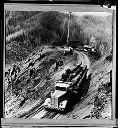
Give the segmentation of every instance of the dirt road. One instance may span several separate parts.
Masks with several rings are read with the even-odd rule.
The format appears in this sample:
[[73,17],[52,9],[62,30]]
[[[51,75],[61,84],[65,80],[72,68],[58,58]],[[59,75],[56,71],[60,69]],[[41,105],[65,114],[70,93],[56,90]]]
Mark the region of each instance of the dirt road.
[[[74,106],[73,110],[66,114],[62,114],[55,112],[48,111],[42,110],[42,113],[41,111],[39,115],[39,113],[34,116],[33,118],[38,118],[40,117],[42,119],[53,119],[51,118],[56,119],[82,119],[90,115],[92,110],[94,107],[95,98],[98,93],[98,89],[101,83],[101,81],[97,82],[98,79],[94,80],[91,80],[91,83],[87,94],[83,97],[81,101],[77,101],[79,102]],[[88,56],[82,52],[74,51],[78,54],[77,59],[78,57],[78,62],[79,64],[82,60],[82,65],[87,65],[88,70],[89,68],[88,75],[91,73],[91,62]],[[109,72],[110,68],[110,63],[107,64],[109,65],[105,65],[102,67],[107,68],[105,67],[109,66],[108,70],[106,69],[107,72]],[[109,109],[106,109],[110,111],[110,106]]]
[[[89,114],[90,114],[91,108],[92,110],[93,105],[92,103],[94,102],[93,97],[94,94],[93,93],[90,97],[87,93],[87,96],[84,97],[80,103],[78,102],[72,111],[64,115],[65,114],[61,114],[57,112],[55,112],[43,110],[42,111],[38,113],[34,116],[31,118],[35,118],[48,119],[52,119],[52,118],[56,119],[60,119],[75,118],[81,118],[79,119],[83,118]],[[91,65],[89,58],[85,54],[81,52],[75,51],[76,54],[78,54],[77,57],[77,63],[81,63],[81,61],[83,66],[86,65],[87,65],[88,70],[90,67],[90,63]],[[65,69],[66,67],[66,69],[72,66],[71,63],[68,63],[63,70],[61,70],[62,73]],[[59,73],[56,73],[55,75],[56,79]],[[90,72],[89,70],[88,74],[88,76]]]

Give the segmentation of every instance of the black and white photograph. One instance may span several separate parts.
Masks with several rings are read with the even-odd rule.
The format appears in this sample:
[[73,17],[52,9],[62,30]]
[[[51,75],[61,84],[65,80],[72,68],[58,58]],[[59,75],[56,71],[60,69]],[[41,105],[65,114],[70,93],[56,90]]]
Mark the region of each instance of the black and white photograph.
[[65,11],[46,11],[42,10],[34,11],[22,11],[17,11],[5,10],[5,51],[4,80],[4,118],[43,119],[63,119],[108,119],[112,119],[112,78],[113,56],[113,31],[112,12],[95,12]]

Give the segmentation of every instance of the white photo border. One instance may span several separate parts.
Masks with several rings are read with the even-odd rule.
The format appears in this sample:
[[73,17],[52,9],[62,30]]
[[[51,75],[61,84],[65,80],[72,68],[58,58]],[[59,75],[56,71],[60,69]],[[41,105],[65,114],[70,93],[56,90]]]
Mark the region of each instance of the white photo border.
[[[73,11],[78,12],[76,11],[85,12],[107,12],[112,13],[113,19],[113,40],[113,59],[112,78],[112,118],[111,120],[105,119],[85,119],[75,120],[77,119],[71,120],[59,120],[41,119],[14,119],[8,119],[4,118],[0,120],[2,121],[1,124],[3,126],[116,126],[116,120],[115,116],[116,110],[115,106],[116,102],[116,81],[116,11],[101,7],[100,5],[91,5],[73,4],[37,4],[13,3],[4,3],[4,10],[17,11],[38,11],[42,10],[43,11],[65,11],[65,12],[69,11]],[[4,44],[5,46],[5,30],[4,32]],[[4,61],[3,70],[4,72],[5,64],[5,58]],[[5,52],[2,54],[5,56]],[[3,73],[3,78],[5,77]],[[4,51],[5,51],[5,47],[4,46]],[[3,91],[3,96],[4,94],[4,90]],[[3,82],[4,84],[4,79]],[[4,87],[2,88],[4,89]],[[5,22],[5,19],[4,20]],[[4,26],[5,28],[5,25]],[[4,97],[3,98],[4,100]],[[3,109],[4,111],[4,108]]]

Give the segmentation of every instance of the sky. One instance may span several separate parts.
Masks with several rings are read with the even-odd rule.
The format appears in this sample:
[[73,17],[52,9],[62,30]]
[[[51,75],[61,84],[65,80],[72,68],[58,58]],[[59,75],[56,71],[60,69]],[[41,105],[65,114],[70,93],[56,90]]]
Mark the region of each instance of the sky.
[[101,16],[107,16],[111,15],[111,13],[105,12],[72,12],[73,15],[79,16],[88,15]]

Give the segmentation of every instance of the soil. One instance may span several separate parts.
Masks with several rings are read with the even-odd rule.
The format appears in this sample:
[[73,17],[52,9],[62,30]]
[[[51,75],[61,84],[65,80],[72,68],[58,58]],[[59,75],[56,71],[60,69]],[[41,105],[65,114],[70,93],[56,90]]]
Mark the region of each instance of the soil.
[[[73,55],[69,55],[63,56],[64,50],[64,49],[59,47],[53,48],[47,46],[43,48],[42,54],[45,54],[44,58],[40,60],[38,60],[41,54],[40,50],[34,53],[25,60],[24,60],[18,64],[21,70],[17,76],[17,82],[15,81],[11,84],[7,83],[7,80],[5,83],[5,118],[25,118],[58,119],[81,119],[92,118],[102,119],[106,118],[111,119],[111,107],[112,97],[111,90],[110,72],[112,69],[112,63],[105,58],[104,56],[97,60],[96,60],[91,56],[85,52],[81,52],[75,50]],[[43,108],[43,104],[46,98],[50,95],[50,91],[54,89],[54,85],[56,81],[60,79],[62,74],[64,73],[67,68],[72,68],[81,63],[82,61],[82,65],[87,65],[88,71],[88,76],[91,74],[90,86],[89,87],[87,94],[83,96],[81,100],[77,101],[77,103],[69,113],[63,114],[56,112],[48,111]],[[35,62],[34,66],[36,70],[36,75],[32,78],[29,77],[29,68],[28,66],[31,61]],[[64,62],[63,63],[62,65],[55,68],[56,67],[55,63],[60,60]],[[10,66],[7,66],[5,70],[8,70],[6,69]]]

